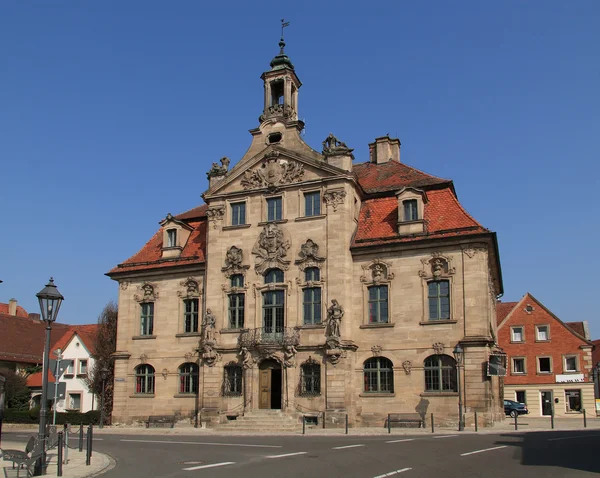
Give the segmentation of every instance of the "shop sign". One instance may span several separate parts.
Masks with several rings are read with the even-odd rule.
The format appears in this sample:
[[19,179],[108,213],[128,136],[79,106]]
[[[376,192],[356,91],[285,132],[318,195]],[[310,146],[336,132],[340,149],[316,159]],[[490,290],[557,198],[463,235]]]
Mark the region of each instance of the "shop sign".
[[556,382],[559,383],[572,383],[583,382],[585,381],[584,374],[558,374],[554,377],[556,377]]

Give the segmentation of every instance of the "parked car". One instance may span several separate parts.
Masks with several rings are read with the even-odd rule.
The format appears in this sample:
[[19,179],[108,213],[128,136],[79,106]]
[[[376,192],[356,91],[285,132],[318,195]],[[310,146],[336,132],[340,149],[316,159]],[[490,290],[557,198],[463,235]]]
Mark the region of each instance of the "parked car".
[[515,401],[509,400],[504,400],[504,410],[506,415],[509,415],[514,418],[518,415],[527,414],[529,413],[526,405]]

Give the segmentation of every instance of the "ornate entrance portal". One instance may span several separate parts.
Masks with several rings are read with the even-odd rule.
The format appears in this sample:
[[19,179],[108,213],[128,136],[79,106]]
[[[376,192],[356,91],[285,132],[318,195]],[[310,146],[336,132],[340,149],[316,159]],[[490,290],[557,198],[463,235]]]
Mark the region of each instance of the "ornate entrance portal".
[[272,359],[268,359],[261,362],[259,369],[259,409],[281,409],[282,403],[282,373],[281,364]]

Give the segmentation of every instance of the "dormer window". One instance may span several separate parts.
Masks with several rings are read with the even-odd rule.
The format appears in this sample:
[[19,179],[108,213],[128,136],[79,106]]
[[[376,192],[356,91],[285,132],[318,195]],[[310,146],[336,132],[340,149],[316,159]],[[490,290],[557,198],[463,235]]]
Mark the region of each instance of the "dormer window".
[[419,219],[418,210],[418,204],[416,199],[403,200],[404,216],[404,221],[415,221]]
[[176,247],[177,245],[177,230],[175,229],[170,229],[168,230],[167,231],[167,247]]
[[396,193],[398,204],[398,231],[399,235],[409,235],[422,234],[425,232],[424,209],[427,197],[424,191],[412,188],[404,188]]

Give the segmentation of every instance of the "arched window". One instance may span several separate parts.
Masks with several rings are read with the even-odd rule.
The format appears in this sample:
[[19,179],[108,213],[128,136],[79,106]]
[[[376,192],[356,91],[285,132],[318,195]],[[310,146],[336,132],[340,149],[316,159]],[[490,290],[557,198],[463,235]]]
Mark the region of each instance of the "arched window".
[[146,364],[143,364],[136,367],[135,372],[136,386],[135,393],[140,394],[154,394],[155,374],[154,368],[150,365]]
[[[321,323],[321,287],[305,287],[303,290],[303,321],[304,325],[312,325]],[[320,279],[320,270],[316,267],[310,267],[305,269],[305,282],[318,282]]]
[[193,394],[198,392],[198,368],[197,364],[193,363],[183,363],[179,368],[179,394]]
[[425,380],[425,391],[432,392],[457,392],[457,378],[456,363],[454,359],[447,355],[433,355],[426,358],[424,362]]
[[265,284],[274,283],[280,283],[284,282],[284,274],[282,270],[280,269],[269,269],[265,274]]
[[317,396],[321,394],[321,369],[320,364],[313,360],[309,360],[301,365],[300,386],[300,396]]
[[232,274],[230,278],[230,284],[232,288],[242,288],[244,285],[244,276],[241,274]]
[[383,393],[393,393],[393,365],[391,361],[384,357],[373,357],[364,362],[364,392]]
[[223,396],[240,396],[243,394],[242,385],[242,368],[239,364],[232,363],[224,367]]

